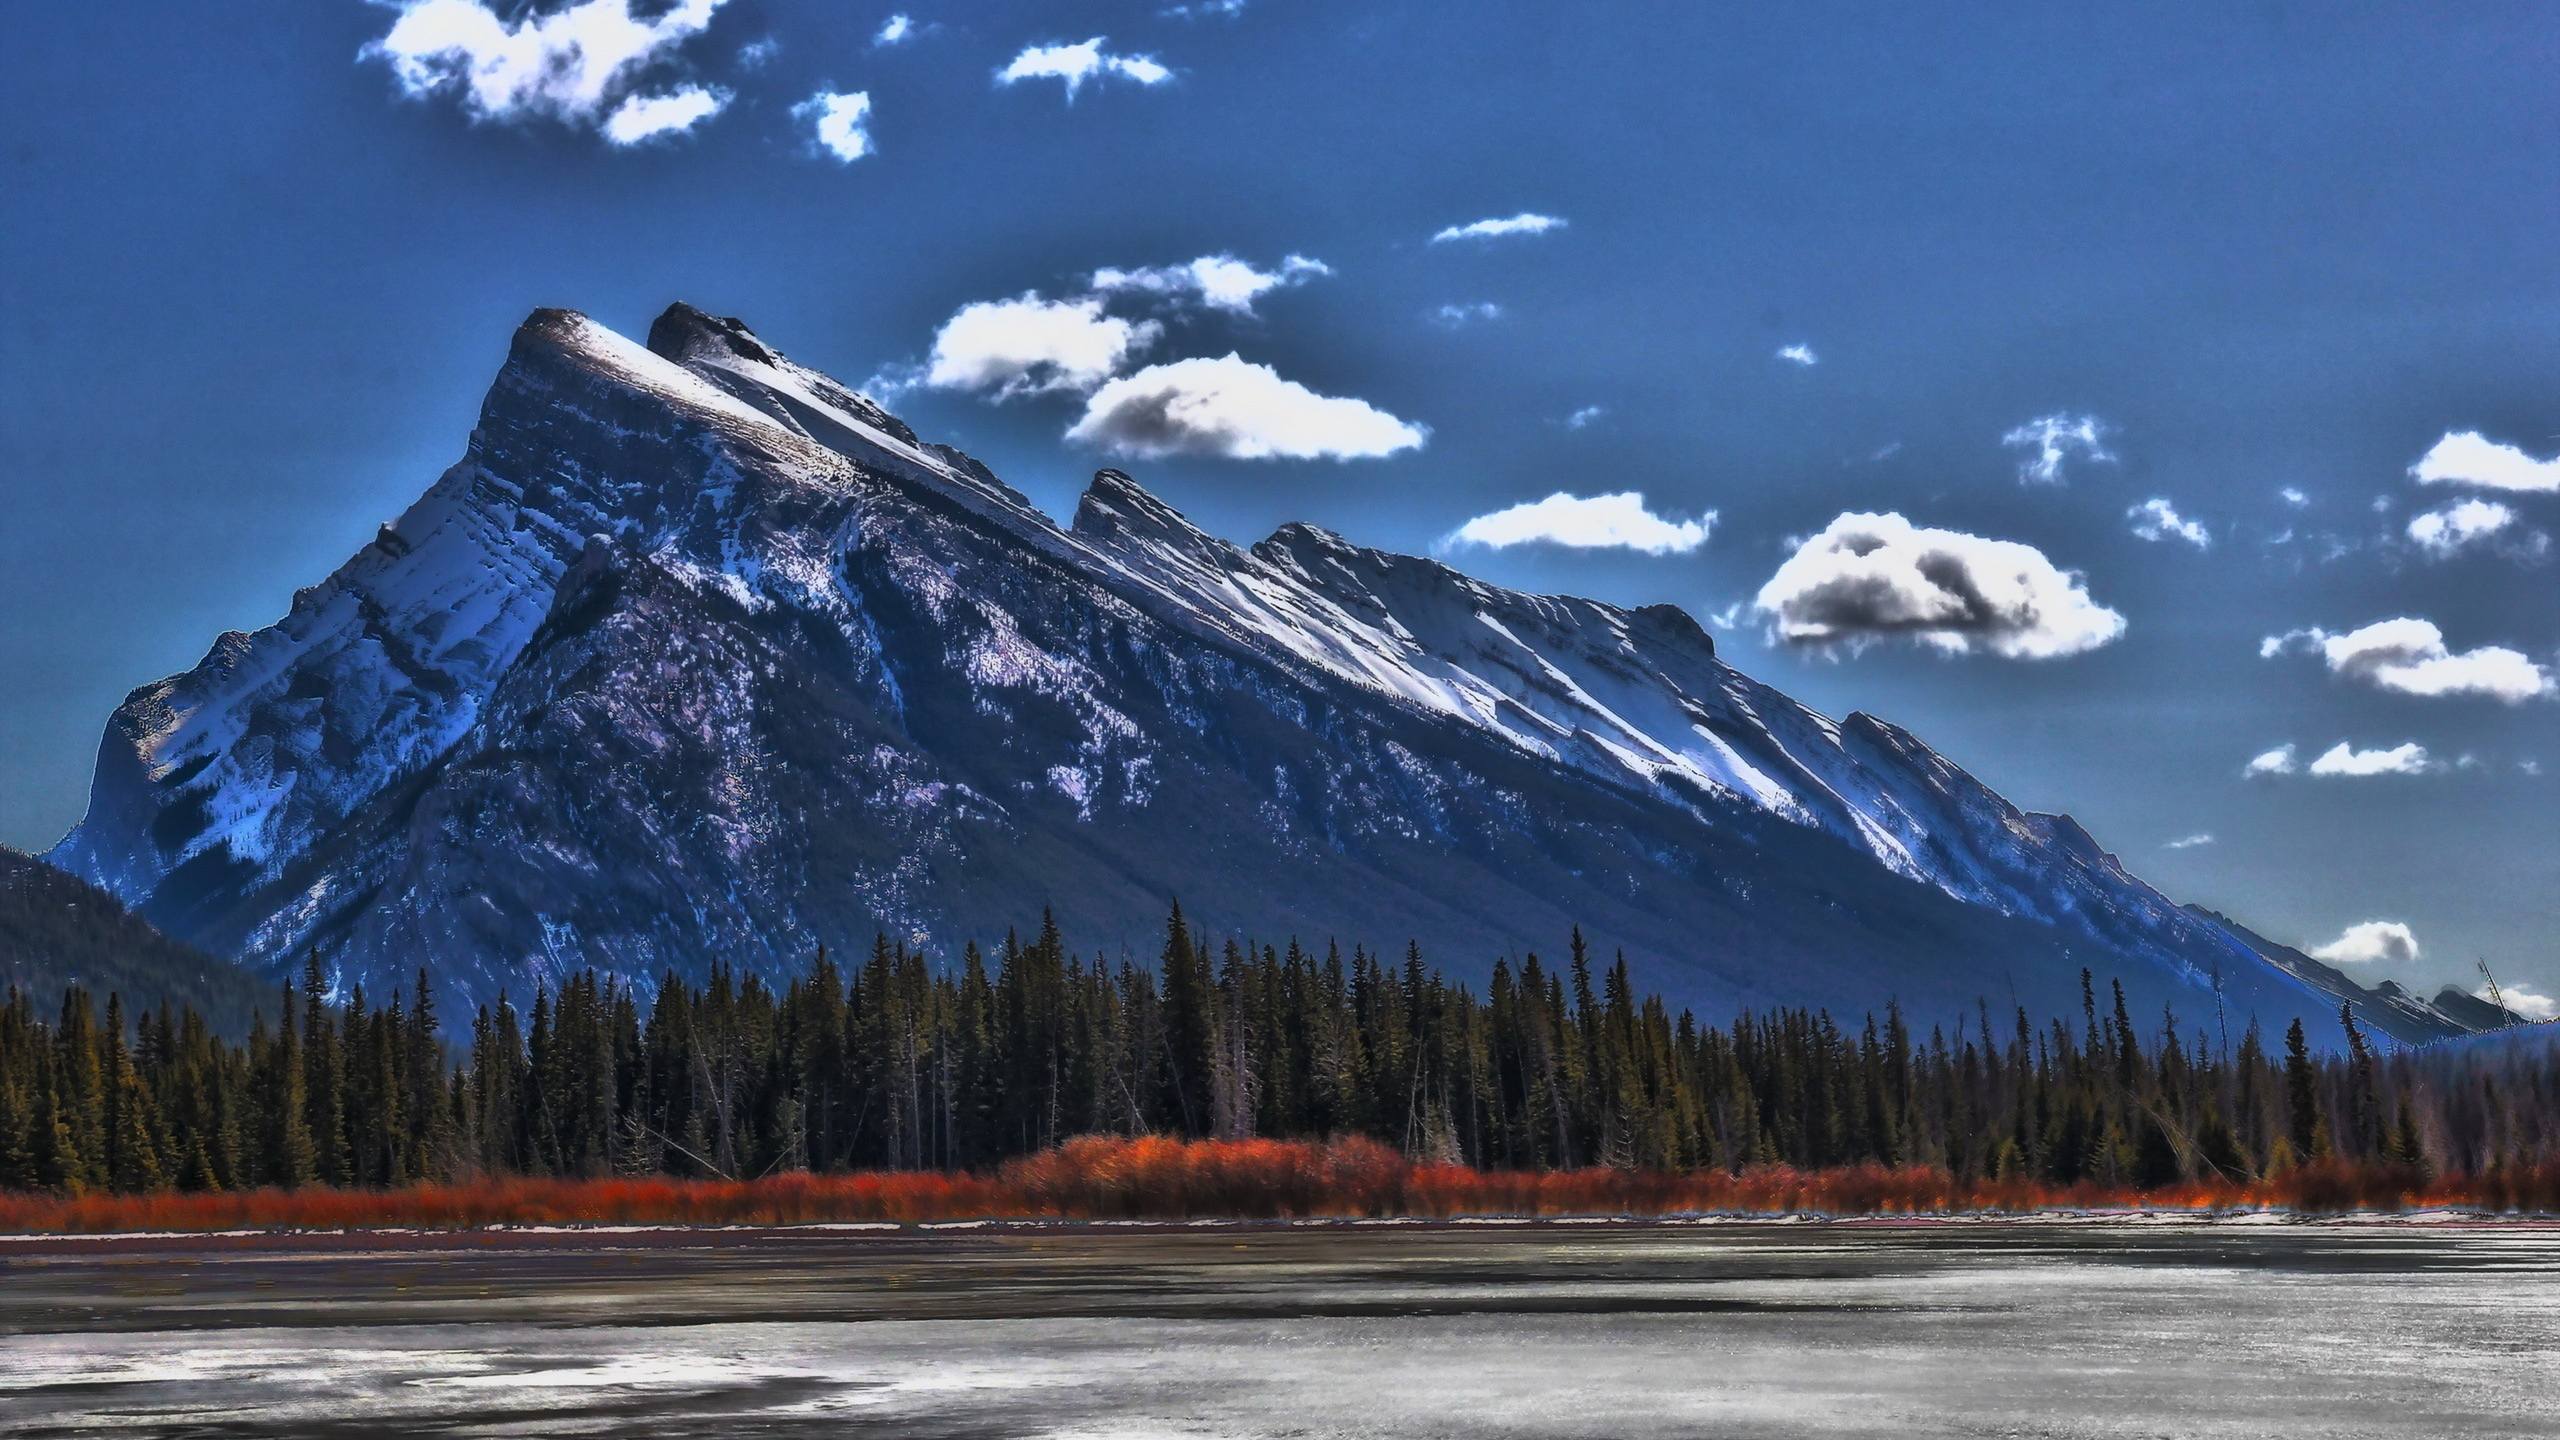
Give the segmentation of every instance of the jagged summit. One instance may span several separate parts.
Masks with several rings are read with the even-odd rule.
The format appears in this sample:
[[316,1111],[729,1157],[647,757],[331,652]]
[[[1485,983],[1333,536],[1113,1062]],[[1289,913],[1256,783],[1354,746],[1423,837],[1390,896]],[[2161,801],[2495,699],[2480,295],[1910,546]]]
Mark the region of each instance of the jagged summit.
[[1080,498],[1070,524],[1071,533],[1101,544],[1160,545],[1199,555],[1233,552],[1235,547],[1195,526],[1185,515],[1150,492],[1122,470],[1107,468],[1097,471]]
[[652,352],[680,365],[707,352],[775,367],[783,364],[781,357],[764,345],[744,322],[733,317],[715,317],[682,302],[673,303],[656,318],[647,333],[646,346]]
[[945,950],[1050,907],[1080,944],[1151,953],[1166,900],[1263,939],[1421,940],[1460,971],[1554,944],[1576,924],[1642,964],[1651,985],[1688,1004],[1903,1004],[1952,1023],[1986,996],[2058,1013],[2076,1004],[2081,966],[2119,977],[2142,1003],[2335,1024],[2329,997],[2141,883],[2067,819],[2025,814],[1903,730],[1858,714],[1838,724],[1726,665],[1703,627],[1679,609],[1525,594],[1297,523],[1246,549],[1209,534],[1118,469],[1098,472],[1063,530],[966,454],[925,441],[870,398],[786,357],[739,322],[676,304],[639,345],[570,310],[537,310],[517,332],[461,460],[273,627],[220,642],[196,669],[135,691],[108,724],[88,814],[51,856],[185,939],[283,971],[314,946],[347,978],[396,985],[424,964],[458,1005],[593,965],[644,986],[724,961],[781,974],[819,944],[864,946],[880,930]]

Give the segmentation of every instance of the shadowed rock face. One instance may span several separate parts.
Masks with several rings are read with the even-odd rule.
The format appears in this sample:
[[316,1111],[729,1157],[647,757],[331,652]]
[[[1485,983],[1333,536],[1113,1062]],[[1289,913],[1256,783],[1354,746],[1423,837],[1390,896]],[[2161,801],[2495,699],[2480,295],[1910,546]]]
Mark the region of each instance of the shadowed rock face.
[[1222,930],[1266,940],[1420,941],[1460,975],[1584,930],[1681,1004],[1903,1005],[1951,1024],[1983,1000],[2057,1014],[2077,1007],[2083,966],[2193,1024],[2293,1017],[2334,1035],[2333,1002],[2229,933],[2144,887],[2067,818],[2024,814],[1900,729],[1858,714],[1836,724],[1723,664],[1706,632],[1679,610],[1522,594],[1295,524],[1248,550],[1204,533],[1119,471],[1102,471],[1063,530],[966,455],[924,442],[869,400],[783,358],[738,323],[675,306],[640,347],[570,312],[539,311],[519,330],[460,463],[272,628],[222,638],[197,669],[134,692],[108,726],[90,813],[52,855],[190,941],[282,970],[315,944],[343,978],[381,987],[424,967],[456,1004],[593,965],[644,984],[725,961],[772,973],[885,930],[945,950],[1051,908],[1078,945],[1151,956],[1170,898]]

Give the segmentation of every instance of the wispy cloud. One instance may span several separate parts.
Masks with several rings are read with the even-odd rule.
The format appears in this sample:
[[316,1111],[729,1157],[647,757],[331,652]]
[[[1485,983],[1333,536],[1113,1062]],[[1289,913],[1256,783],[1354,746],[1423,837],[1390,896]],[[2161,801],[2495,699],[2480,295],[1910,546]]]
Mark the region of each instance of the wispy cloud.
[[1677,518],[1652,512],[1640,491],[1581,497],[1560,491],[1540,500],[1522,503],[1470,519],[1445,538],[1443,545],[1498,548],[1537,543],[1587,549],[1618,548],[1656,555],[1693,552],[1707,541],[1717,514],[1712,509],[1692,518]]
[[2431,773],[2438,768],[2423,745],[2413,741],[2387,748],[2358,750],[2342,740],[2309,763],[2307,773],[2312,776],[2358,778],[2388,775],[2421,775]]
[[689,85],[665,94],[627,97],[610,113],[600,131],[606,140],[617,146],[629,146],[676,136],[719,114],[732,98],[729,91]]
[[1819,364],[1819,358],[1810,346],[1802,343],[1785,345],[1775,352],[1775,358],[1802,367],[1810,368]]
[[2421,776],[2478,768],[2479,761],[2467,755],[2451,766],[2436,760],[2422,744],[2411,740],[2395,746],[2360,749],[2342,740],[2305,764],[2299,761],[2297,748],[2289,742],[2266,751],[2251,759],[2242,771],[2246,777],[2305,775],[2324,778],[2367,778],[2389,776]]
[[1187,0],[1187,3],[1180,3],[1160,8],[1156,13],[1163,18],[1185,20],[1212,18],[1232,18],[1240,15],[1247,9],[1247,0]]
[[1180,301],[1194,301],[1206,307],[1244,315],[1252,314],[1256,300],[1273,291],[1334,273],[1323,261],[1299,254],[1287,255],[1274,270],[1264,270],[1231,254],[1219,253],[1176,265],[1130,269],[1107,267],[1094,273],[1091,283],[1096,292],[1148,294]]
[[1498,303],[1485,302],[1449,303],[1440,305],[1430,314],[1434,322],[1449,328],[1459,328],[1470,324],[1498,319],[1505,313]]
[[871,43],[874,48],[892,47],[908,42],[916,36],[918,29],[911,16],[903,12],[890,14],[874,35]]
[[1566,227],[1567,221],[1561,218],[1532,212],[1523,212],[1509,217],[1484,219],[1445,227],[1429,237],[1432,243],[1537,235]]
[[867,92],[840,93],[821,91],[792,108],[792,116],[812,125],[815,146],[841,163],[850,163],[874,152],[868,128],[872,105]]
[[1756,603],[1783,639],[1800,644],[1853,646],[1884,638],[1906,637],[1949,653],[1984,651],[2011,659],[2052,659],[2110,644],[2125,632],[2125,618],[2092,599],[2079,575],[2061,569],[2032,545],[1915,525],[1900,515],[1847,513],[1837,517],[1820,533],[1802,541],[1759,592]]
[[1597,404],[1591,404],[1577,408],[1567,415],[1563,422],[1567,428],[1577,430],[1586,428],[1602,418],[1608,413],[1605,406]]
[[2132,533],[2139,538],[2154,542],[2173,539],[2185,542],[2201,550],[2211,548],[2211,535],[2203,524],[2181,516],[2168,499],[2156,497],[2130,507],[2126,513],[2132,523]]
[[1429,430],[1356,398],[1325,396],[1233,353],[1221,358],[1199,357],[1150,366],[1102,385],[1090,396],[1082,417],[1067,431],[1067,440],[1144,458],[1187,455],[1232,459],[1332,459],[1379,458],[1424,445]]
[[1151,55],[1110,53],[1104,49],[1107,37],[1094,37],[1081,42],[1026,47],[1007,66],[996,72],[996,84],[1007,86],[1035,78],[1061,80],[1070,103],[1088,80],[1119,77],[1144,86],[1156,86],[1170,81],[1173,72]]
[[645,97],[634,93],[644,74],[706,30],[723,0],[680,0],[644,19],[634,14],[631,0],[587,0],[556,11],[511,19],[477,0],[397,0],[398,15],[386,34],[362,47],[360,58],[386,62],[403,94],[417,99],[453,93],[472,118],[505,124],[538,117],[605,132],[612,143],[627,144],[682,131],[719,112],[726,94],[695,86]]
[[2549,493],[2560,491],[2560,457],[2538,460],[2520,447],[2490,440],[2478,431],[2445,433],[2409,470],[2413,478],[2424,484],[2446,484],[2507,491]]
[[[2498,992],[2508,1010],[2526,1020],[2539,1022],[2560,1018],[2560,1001],[2516,981],[2500,984]],[[2478,998],[2488,1000],[2492,999],[2488,985],[2484,984],[2472,993]]]
[[2216,838],[2211,832],[2198,832],[2165,842],[2164,848],[2170,850],[2184,850],[2209,846],[2216,844]]
[[2285,504],[2297,509],[2307,507],[2310,502],[2310,496],[2299,488],[2288,486],[2279,490],[2279,496]]
[[2451,652],[2438,626],[2424,619],[2400,616],[2338,635],[2315,627],[2265,637],[2260,644],[2261,659],[2293,653],[2319,653],[2331,673],[2389,691],[2421,697],[2483,696],[2514,705],[2555,692],[2552,672],[2521,652],[2502,646],[2481,646],[2465,652]]
[[[2518,517],[2515,511],[2503,503],[2472,498],[2412,517],[2406,527],[2406,536],[2430,556],[2440,559],[2449,558],[2468,547],[2489,541],[2512,528]],[[2533,536],[2547,546],[2547,537]],[[2539,549],[2528,540],[2528,549]]]
[[2075,457],[2085,463],[2113,463],[2119,458],[2106,447],[2105,440],[2112,428],[2094,415],[2057,413],[2038,417],[2008,431],[2001,437],[2003,446],[2030,452],[2020,464],[2019,474],[2022,483],[2063,484],[2067,464]]
[[2244,765],[2243,775],[2250,777],[2292,775],[2299,770],[2296,747],[2289,742],[2261,752]]

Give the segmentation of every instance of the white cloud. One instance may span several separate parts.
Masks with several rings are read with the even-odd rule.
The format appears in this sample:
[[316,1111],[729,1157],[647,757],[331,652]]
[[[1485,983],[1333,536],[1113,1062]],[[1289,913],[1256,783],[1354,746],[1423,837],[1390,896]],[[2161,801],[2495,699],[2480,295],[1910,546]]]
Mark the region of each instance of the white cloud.
[[2132,533],[2146,541],[2181,540],[2203,550],[2211,547],[2211,537],[2204,524],[2181,517],[2168,499],[2155,497],[2129,508],[2126,513],[2133,522]]
[[819,92],[792,108],[792,117],[812,124],[817,146],[840,162],[849,163],[875,152],[868,129],[872,103],[867,92]]
[[2307,768],[2299,763],[2296,746],[2288,742],[2254,756],[2243,769],[2244,777],[2289,776],[2301,773],[2330,778],[2360,778],[2387,775],[2418,775],[2432,773],[2439,768],[2422,745],[2412,741],[2389,749],[2356,750],[2343,740],[2312,760]]
[[1053,301],[1028,291],[1018,298],[964,305],[939,329],[921,381],[933,387],[992,392],[1000,399],[1055,390],[1085,391],[1101,384],[1127,360],[1153,343],[1162,331],[1153,321],[1135,322],[1106,314],[1099,296]]
[[1500,304],[1489,302],[1445,303],[1432,312],[1432,319],[1437,323],[1450,328],[1457,328],[1472,323],[1497,319],[1504,313]]
[[1623,548],[1656,555],[1691,552],[1706,542],[1717,515],[1712,509],[1693,519],[1676,519],[1650,511],[1640,491],[1581,497],[1560,491],[1541,500],[1526,502],[1468,520],[1443,541],[1448,545],[1477,545],[1499,548],[1528,543],[1545,543],[1577,548]]
[[1188,0],[1188,3],[1180,3],[1161,8],[1156,12],[1162,18],[1186,20],[1213,17],[1231,18],[1240,15],[1247,7],[1247,0]]
[[2252,777],[2264,775],[2291,775],[2298,771],[2296,747],[2289,742],[2267,750],[2252,758],[2244,768],[2244,775]]
[[1145,458],[1185,454],[1237,459],[1376,458],[1424,445],[1429,431],[1355,398],[1325,396],[1279,376],[1274,370],[1231,353],[1223,358],[1196,357],[1152,366],[1102,385],[1089,399],[1084,414],[1066,434],[1067,439]]
[[2405,528],[2409,539],[2437,558],[2449,557],[2467,545],[2493,537],[2513,523],[2517,515],[2511,508],[2495,501],[2465,499],[2439,510],[2416,515]]
[[601,131],[610,144],[628,146],[682,133],[721,112],[732,97],[728,91],[689,85],[662,95],[632,96],[623,100],[605,121]]
[[2348,926],[2338,939],[2312,949],[2308,953],[2314,958],[2333,963],[2407,965],[2420,960],[2422,952],[2411,928],[2403,922],[2374,920]]
[[1524,212],[1505,218],[1490,218],[1445,227],[1431,236],[1431,243],[1442,243],[1461,240],[1498,238],[1519,235],[1534,235],[1565,227],[1567,222],[1562,218],[1531,212]]
[[2208,846],[2216,844],[2216,837],[2208,832],[2199,832],[2166,842],[2164,848],[2171,850],[2183,850]]
[[2309,763],[2307,774],[2318,777],[2361,778],[2390,775],[2421,775],[2433,772],[2437,767],[2423,746],[2413,741],[2386,749],[2356,750],[2342,740]]
[[[2507,983],[2498,987],[2507,1009],[2526,1020],[2539,1022],[2560,1018],[2560,1001],[2517,983]],[[2488,1001],[2492,998],[2488,986],[2484,984],[2472,992],[2478,998]]]
[[[714,94],[696,87],[653,99],[626,98],[641,73],[705,30],[723,0],[681,0],[648,19],[633,15],[631,0],[587,0],[550,13],[526,15],[515,23],[477,0],[398,0],[399,15],[385,35],[363,47],[359,58],[385,60],[403,93],[415,98],[455,92],[468,115],[500,123],[540,116],[587,128],[618,122],[635,140],[680,129],[718,112],[717,103],[702,111],[702,98]],[[680,97],[697,112],[682,124],[670,124],[667,105]]]
[[1026,47],[1005,68],[996,72],[996,84],[1009,85],[1031,79],[1053,78],[1061,80],[1070,103],[1087,80],[1117,76],[1150,87],[1170,80],[1173,72],[1150,55],[1117,55],[1104,50],[1105,37],[1094,37],[1079,43]]
[[2543,766],[2539,760],[2527,757],[2519,759],[2516,763],[2517,769],[2523,774],[2529,777],[2540,777],[2543,773]]
[[2513,705],[2554,692],[2552,672],[2517,650],[2501,646],[2483,646],[2461,653],[2449,651],[2439,628],[2427,619],[2402,617],[2374,623],[2341,635],[2310,627],[2262,639],[2261,659],[2298,651],[2317,651],[2331,672],[2388,691],[2424,697],[2487,696]]
[[1210,308],[1250,315],[1257,300],[1270,291],[1332,274],[1332,268],[1319,260],[1296,254],[1286,256],[1275,270],[1265,271],[1228,253],[1200,257],[1180,265],[1126,269],[1107,267],[1094,273],[1091,283],[1096,291],[1145,293],[1179,300],[1194,300]]
[[1564,423],[1567,428],[1579,430],[1587,427],[1605,416],[1607,412],[1605,407],[1597,404],[1580,406],[1565,417]]
[[2076,455],[2088,463],[2114,463],[2117,458],[2103,443],[2111,427],[2093,415],[2057,413],[2036,418],[2010,430],[2002,438],[2003,446],[2033,452],[2019,465],[2021,483],[2062,484],[2067,462]]
[[2311,498],[2303,491],[2297,488],[2288,486],[2279,491],[2280,498],[2288,505],[2297,509],[2307,507]]
[[760,69],[771,62],[779,53],[781,48],[778,37],[766,36],[742,46],[737,55],[738,66],[744,70]]
[[1817,354],[1806,344],[1797,343],[1784,346],[1775,352],[1775,358],[1795,364],[1802,367],[1812,367],[1820,363]]
[[2093,601],[2077,575],[2060,569],[2032,545],[1913,525],[1899,514],[1844,513],[1819,534],[1805,539],[1757,594],[1756,607],[1772,617],[1779,636],[1801,644],[1860,643],[1904,635],[1953,654],[1984,650],[2007,658],[2042,659],[2071,655],[2111,643],[2127,628],[2124,616]]
[[2258,751],[2246,766],[2240,766],[2240,773],[2255,777],[2259,774],[2292,774],[2302,767],[2294,765],[2294,746],[2287,742],[2285,746],[2277,746],[2271,751]]
[[2509,491],[2550,493],[2560,490],[2560,458],[2538,460],[2519,447],[2491,441],[2476,430],[2445,434],[2410,469],[2411,476],[2421,483],[2440,483]]
[[900,11],[889,16],[875,34],[871,44],[876,48],[895,46],[912,39],[918,30],[909,14]]

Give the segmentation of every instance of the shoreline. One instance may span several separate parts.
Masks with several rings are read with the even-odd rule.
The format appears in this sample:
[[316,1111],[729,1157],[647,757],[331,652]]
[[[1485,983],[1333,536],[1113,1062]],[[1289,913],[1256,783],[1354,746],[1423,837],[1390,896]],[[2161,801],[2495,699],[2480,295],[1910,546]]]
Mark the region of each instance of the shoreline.
[[1893,1231],[1998,1227],[2074,1229],[2295,1230],[2364,1229],[2424,1231],[2487,1230],[2523,1233],[2560,1228],[2560,1215],[2443,1208],[2322,1212],[2275,1209],[2057,1208],[2039,1210],[1880,1214],[1749,1212],[1654,1215],[1532,1215],[1151,1219],[968,1218],[947,1220],[697,1224],[621,1222],[89,1232],[0,1231],[0,1260],[70,1256],[230,1251],[261,1253],[466,1250],[633,1249],[702,1250],[802,1242],[865,1240],[891,1242],[980,1237],[1061,1237],[1370,1233],[1550,1233],[1792,1228]]

